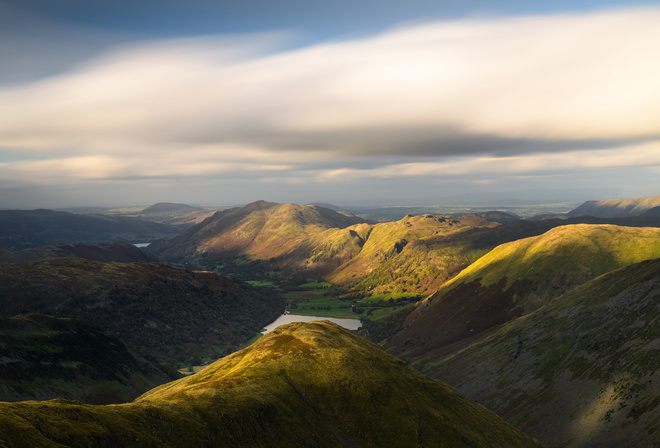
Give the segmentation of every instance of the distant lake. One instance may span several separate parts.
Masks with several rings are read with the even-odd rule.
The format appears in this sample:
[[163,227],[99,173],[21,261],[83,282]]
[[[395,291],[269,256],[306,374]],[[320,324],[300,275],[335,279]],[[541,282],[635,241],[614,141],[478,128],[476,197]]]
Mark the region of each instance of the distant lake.
[[136,243],[133,245],[139,248],[143,248],[147,247],[152,243]]
[[290,314],[284,314],[267,326],[265,328],[264,334],[269,332],[281,325],[297,322],[325,321],[330,321],[350,330],[356,330],[361,327],[361,323],[359,319],[334,318],[330,317],[311,316]]

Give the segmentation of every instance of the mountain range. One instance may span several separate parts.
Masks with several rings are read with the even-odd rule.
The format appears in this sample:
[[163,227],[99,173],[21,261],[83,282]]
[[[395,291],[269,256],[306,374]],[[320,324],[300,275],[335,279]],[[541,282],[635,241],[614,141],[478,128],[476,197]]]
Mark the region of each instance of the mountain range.
[[112,243],[120,240],[132,243],[140,243],[149,242],[163,238],[170,238],[182,232],[179,228],[169,225],[144,220],[132,217],[92,214],[80,215],[43,209],[41,210],[0,210],[0,245],[10,249],[17,250],[50,244],[63,243],[85,243],[89,244]]
[[262,275],[275,269],[291,277],[322,278],[364,296],[404,296],[419,297],[434,293],[441,285],[477,259],[500,244],[539,235],[557,226],[581,223],[615,223],[619,225],[638,226],[660,225],[660,219],[651,217],[611,218],[580,217],[565,219],[528,220],[504,219],[501,213],[486,213],[457,216],[428,214],[405,217],[395,222],[370,223],[352,215],[348,216],[319,206],[306,206],[259,201],[243,207],[223,210],[174,238],[157,242],[149,247],[149,251],[170,262],[198,261],[207,269],[214,269],[226,260],[240,259],[238,273]]
[[[129,404],[97,408],[63,401],[0,405],[0,447],[24,438],[37,446],[95,444],[105,439],[118,446],[136,442],[149,446],[266,446],[274,440],[289,446],[536,446],[536,442],[492,418],[487,410],[463,399],[461,393],[505,418],[507,422],[548,446],[573,448],[654,446],[659,444],[660,400],[656,319],[660,287],[660,224],[655,197],[586,203],[561,218],[524,220],[500,212],[460,215],[422,214],[380,224],[324,207],[256,202],[246,206],[219,211],[174,237],[153,243],[148,256],[126,242],[107,245],[60,244],[30,249],[3,249],[0,258],[0,310],[7,315],[36,311],[58,316],[84,318],[162,362],[185,364],[204,356],[214,359],[233,351],[281,313],[285,302],[276,289],[261,289],[229,277],[151,262],[154,256],[173,263],[221,272],[229,266],[239,275],[258,280],[274,278],[325,281],[336,300],[349,297],[372,302],[405,296],[410,303],[364,319],[361,333],[376,344],[327,323],[282,327],[244,350],[225,357],[196,374],[155,388]],[[170,205],[162,204],[153,211],[158,216],[169,213]],[[434,381],[404,365],[402,359]]]

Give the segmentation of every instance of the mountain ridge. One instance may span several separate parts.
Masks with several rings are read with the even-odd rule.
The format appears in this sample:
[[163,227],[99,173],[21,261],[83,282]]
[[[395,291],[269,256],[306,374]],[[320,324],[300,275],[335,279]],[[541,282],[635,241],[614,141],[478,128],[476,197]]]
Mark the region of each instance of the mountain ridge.
[[660,375],[657,370],[659,340],[657,318],[660,305],[660,257],[629,265],[597,277],[557,298],[538,310],[509,322],[485,337],[471,342],[425,364],[424,372],[452,384],[467,395],[492,409],[523,431],[536,437],[548,446],[579,447],[621,447],[654,446],[660,443],[660,437],[654,429],[660,416]]
[[471,338],[539,308],[561,294],[601,274],[635,262],[660,256],[660,228],[634,228],[605,225],[578,224],[553,228],[544,234],[500,245],[473,263],[418,306],[403,322],[403,329],[392,337],[385,347],[394,353],[406,353],[414,358],[429,359],[436,350],[465,339]]
[[566,214],[570,217],[574,217],[587,215],[601,218],[624,217],[638,216],[651,209],[660,205],[660,195],[651,197],[642,197],[622,199],[611,199],[596,201],[588,201]]

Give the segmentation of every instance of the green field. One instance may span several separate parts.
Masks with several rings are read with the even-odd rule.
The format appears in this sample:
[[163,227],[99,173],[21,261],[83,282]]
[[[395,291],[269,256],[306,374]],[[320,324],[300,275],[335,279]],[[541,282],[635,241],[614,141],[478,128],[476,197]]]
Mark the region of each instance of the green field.
[[374,294],[364,299],[371,302],[396,301],[402,299],[410,299],[414,301],[421,299],[423,297],[419,294],[413,293],[406,293],[403,292],[399,293],[394,293]]
[[252,285],[252,286],[267,287],[277,288],[277,284],[276,286],[272,281],[254,280],[249,280],[246,282]]
[[325,282],[308,282],[301,285],[300,284],[300,288],[311,290],[325,290],[329,289],[332,285],[331,283]]
[[322,295],[317,292],[313,292],[295,291],[297,292],[285,294],[288,300],[287,310],[292,314],[303,315],[310,315],[324,317],[349,318],[353,318],[357,319],[359,316],[351,311],[351,302],[346,302],[338,299]]

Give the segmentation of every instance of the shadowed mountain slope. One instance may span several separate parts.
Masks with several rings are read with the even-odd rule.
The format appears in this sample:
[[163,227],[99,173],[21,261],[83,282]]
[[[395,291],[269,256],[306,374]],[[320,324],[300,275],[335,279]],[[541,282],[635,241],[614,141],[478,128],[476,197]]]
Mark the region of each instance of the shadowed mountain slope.
[[415,309],[403,322],[403,329],[391,338],[386,347],[394,353],[425,362],[451,349],[445,347],[466,339],[480,337],[482,332],[486,332],[506,322],[535,310],[576,286],[604,273],[639,261],[660,257],[660,229],[581,224],[557,227],[541,235],[500,245],[472,264]]
[[648,210],[654,207],[660,206],[660,195],[652,197],[645,197],[625,199],[613,199],[598,201],[588,201],[568,213],[568,216],[573,217],[586,215],[603,218],[618,217],[624,217],[637,216],[642,214]]
[[487,336],[434,361],[426,363],[423,371],[455,386],[469,397],[485,405],[525,432],[534,436],[548,445],[576,448],[593,447],[635,447],[660,445],[660,434],[657,430],[660,419],[660,326],[657,319],[660,314],[660,258],[642,262],[605,274],[574,289],[534,312],[508,323]]
[[92,404],[104,404],[130,401],[142,393],[156,386],[180,377],[177,372],[162,367],[153,359],[147,359],[140,353],[107,334],[100,328],[84,321],[56,318],[38,314],[29,314],[8,318],[0,318],[0,401],[45,400],[55,398],[73,399]]
[[105,263],[76,258],[60,258],[21,264],[0,264],[0,314],[7,316],[29,312],[37,312],[63,317],[79,318],[96,324],[146,353],[162,361],[182,362],[191,357],[204,356],[218,356],[218,351],[233,350],[279,316],[285,308],[285,300],[270,289],[257,288],[235,279],[207,272],[196,272],[159,263]]
[[4,248],[0,248],[0,263],[24,263],[52,258],[58,258],[75,257],[98,261],[109,262],[109,261],[122,262],[151,262],[156,261],[156,257],[151,254],[147,254],[133,245],[119,241],[111,244],[91,245],[81,243],[69,244],[55,244],[14,251]]
[[320,447],[540,447],[538,443],[519,432],[482,406],[468,401],[454,389],[426,377],[357,335],[328,322],[286,325],[263,337],[250,347],[218,361],[195,375],[158,387],[129,404],[95,407],[60,401],[15,403],[0,403],[0,445],[8,446],[18,442],[32,446],[52,446],[53,442],[63,445],[233,447],[295,446]]
[[171,238],[181,232],[175,227],[130,217],[103,215],[80,215],[43,209],[41,210],[8,210],[0,211],[0,246],[16,250],[56,243],[85,243],[89,244],[110,243],[120,240],[136,243],[148,242],[164,238]]

